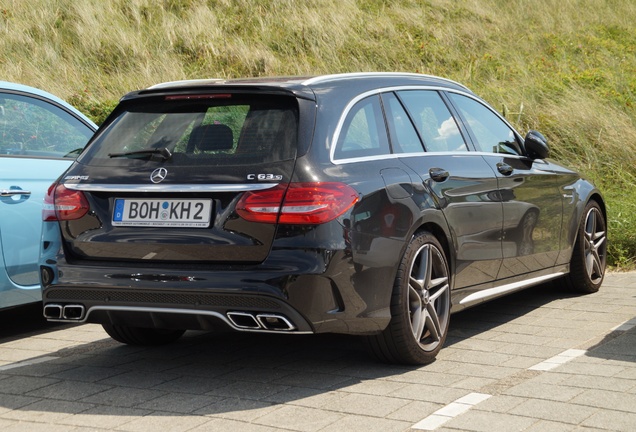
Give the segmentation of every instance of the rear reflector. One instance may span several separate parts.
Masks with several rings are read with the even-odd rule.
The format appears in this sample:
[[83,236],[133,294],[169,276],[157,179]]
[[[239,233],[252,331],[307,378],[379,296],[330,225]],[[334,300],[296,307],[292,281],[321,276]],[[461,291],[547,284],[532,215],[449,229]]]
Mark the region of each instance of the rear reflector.
[[249,221],[265,223],[298,224],[319,224],[328,222],[340,216],[358,201],[359,197],[355,190],[343,183],[327,182],[317,183],[291,183],[287,186],[279,185],[272,189],[261,191],[248,192],[244,194],[237,205],[236,210],[240,217]]
[[78,219],[84,216],[89,211],[89,204],[86,198],[82,192],[70,190],[59,184],[52,184],[45,195],[42,213],[42,221],[71,220]]

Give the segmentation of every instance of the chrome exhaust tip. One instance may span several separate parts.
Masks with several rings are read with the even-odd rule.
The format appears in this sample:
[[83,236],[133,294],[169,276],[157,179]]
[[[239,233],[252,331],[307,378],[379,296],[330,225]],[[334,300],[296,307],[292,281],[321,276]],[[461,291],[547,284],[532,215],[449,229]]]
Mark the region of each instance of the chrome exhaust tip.
[[47,319],[53,319],[58,320],[62,318],[63,311],[63,307],[62,305],[54,304],[48,304],[44,306],[43,311],[43,316]]
[[270,314],[258,314],[256,318],[261,326],[266,330],[281,331],[291,331],[297,328],[285,317],[280,315]]
[[83,305],[65,305],[63,309],[62,317],[66,320],[71,320],[76,321],[82,319],[84,315],[85,309]]
[[265,313],[255,314],[244,312],[227,312],[227,317],[233,326],[239,329],[246,330],[275,331],[280,332],[284,332],[296,330],[296,328],[289,319],[281,315]]
[[240,329],[246,329],[257,330],[261,328],[260,324],[252,314],[241,312],[227,312],[227,316],[231,323],[236,327]]

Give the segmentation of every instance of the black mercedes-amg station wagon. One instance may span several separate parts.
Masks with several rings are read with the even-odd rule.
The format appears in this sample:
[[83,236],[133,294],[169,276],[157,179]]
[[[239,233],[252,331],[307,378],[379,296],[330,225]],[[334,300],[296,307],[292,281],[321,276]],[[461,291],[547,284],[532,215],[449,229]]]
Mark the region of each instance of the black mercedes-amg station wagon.
[[379,360],[397,363],[424,364],[432,361],[445,342],[451,313],[513,291],[557,279],[562,286],[581,292],[595,292],[603,281],[606,259],[606,208],[600,192],[580,175],[547,159],[549,150],[544,136],[532,130],[523,138],[491,107],[461,84],[437,77],[402,73],[358,73],[309,77],[182,81],[162,84],[124,96],[74,164],[48,191],[43,216],[41,275],[45,317],[52,321],[100,323],[111,337],[123,343],[147,345],[173,342],[187,330],[232,329],[238,331],[300,334],[329,332],[361,335]]

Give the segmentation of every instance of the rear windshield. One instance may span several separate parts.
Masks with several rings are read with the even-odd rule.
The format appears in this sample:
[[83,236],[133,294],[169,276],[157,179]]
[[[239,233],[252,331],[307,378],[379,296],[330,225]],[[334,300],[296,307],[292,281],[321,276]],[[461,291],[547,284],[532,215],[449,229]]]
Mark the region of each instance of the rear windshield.
[[174,165],[248,165],[276,162],[294,158],[296,150],[298,115],[298,106],[294,97],[266,95],[201,94],[197,95],[179,95],[140,99],[126,103],[123,110],[101,131],[78,161],[90,165],[115,165],[130,164],[132,160],[146,161],[150,159],[169,161]]

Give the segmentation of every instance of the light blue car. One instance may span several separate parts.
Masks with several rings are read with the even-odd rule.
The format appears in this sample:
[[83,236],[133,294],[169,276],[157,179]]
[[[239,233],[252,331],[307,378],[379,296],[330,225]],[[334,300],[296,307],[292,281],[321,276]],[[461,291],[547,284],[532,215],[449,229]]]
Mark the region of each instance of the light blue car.
[[66,170],[81,151],[98,126],[72,106],[53,95],[38,89],[18,84],[0,81],[0,309],[41,301],[38,265],[42,219],[43,200],[49,186]]

